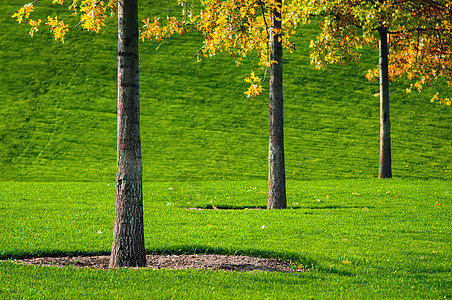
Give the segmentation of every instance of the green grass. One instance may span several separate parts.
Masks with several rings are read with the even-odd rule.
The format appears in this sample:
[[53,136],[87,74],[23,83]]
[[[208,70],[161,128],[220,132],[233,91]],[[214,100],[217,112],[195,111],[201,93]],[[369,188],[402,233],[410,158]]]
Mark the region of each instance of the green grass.
[[[272,211],[262,210],[187,210],[186,207],[225,206],[232,203],[241,208],[265,205],[266,193],[259,193],[259,189],[266,185],[265,181],[205,182],[173,186],[169,183],[145,183],[145,235],[147,252],[172,254],[195,253],[212,253],[237,254],[284,258],[309,266],[311,272],[288,274],[217,272],[206,271],[98,270],[20,266],[5,262],[0,264],[1,283],[0,290],[5,296],[80,297],[120,298],[133,296],[162,298],[187,296],[194,298],[259,298],[274,297],[283,298],[314,297],[339,298],[442,298],[451,296],[451,237],[450,224],[452,220],[450,184],[442,181],[394,180],[335,180],[331,181],[293,181],[288,184],[289,209]],[[105,254],[110,251],[112,235],[114,187],[105,183],[17,183],[9,182],[0,184],[2,191],[0,218],[4,225],[0,230],[0,258],[77,254]]]
[[[31,268],[19,266],[11,266],[11,273],[18,277],[22,276],[19,295],[40,298],[55,298],[55,294],[65,298],[94,298],[98,299],[147,298],[232,299],[251,299],[274,298],[282,299],[357,298],[379,299],[384,298],[426,298],[437,299],[450,296],[447,291],[441,290],[447,288],[434,277],[427,278],[423,275],[415,276],[394,276],[397,280],[390,280],[357,276],[343,276],[335,274],[328,274],[329,281],[325,281],[325,276],[315,272],[298,274],[247,273],[192,271],[184,271],[118,270],[113,271],[105,270],[100,271],[80,270],[75,271],[70,268],[59,269],[41,268]],[[12,296],[17,295],[18,287],[12,287],[4,290],[5,295]],[[34,286],[41,286],[41,289],[33,289]]]
[[[379,149],[379,114],[378,83],[368,83],[363,75],[378,62],[377,52],[367,49],[362,54],[362,64],[358,66],[335,66],[320,72],[310,66],[307,46],[316,33],[313,26],[300,30],[296,39],[297,52],[284,57],[285,140],[288,210],[276,211],[245,209],[265,207],[267,194],[268,95],[248,101],[243,94],[247,87],[243,79],[253,69],[258,71],[252,61],[237,68],[229,56],[222,54],[197,64],[193,54],[201,47],[202,38],[195,33],[163,42],[158,51],[156,43],[140,44],[141,131],[144,166],[145,234],[147,252],[172,254],[191,253],[239,254],[283,258],[310,266],[311,272],[293,274],[218,272],[188,270],[174,271],[130,270],[88,270],[19,266],[6,262],[0,262],[0,298],[278,298],[451,298],[451,237],[452,108],[430,103],[429,98],[438,90],[450,94],[450,89],[441,80],[421,93],[405,94],[408,81],[390,83],[393,162],[393,180],[377,180]],[[20,0],[1,3],[0,76],[0,114],[0,259],[46,255],[107,254],[111,248],[115,194],[114,188],[116,161],[116,33],[114,20],[98,35],[72,29],[64,45],[52,41],[47,31],[29,39],[27,26],[19,26],[10,16],[24,3]],[[160,0],[141,1],[140,18],[166,14]],[[234,210],[186,210],[190,207],[208,208],[212,206]],[[43,20],[48,12],[47,8],[36,11]]]

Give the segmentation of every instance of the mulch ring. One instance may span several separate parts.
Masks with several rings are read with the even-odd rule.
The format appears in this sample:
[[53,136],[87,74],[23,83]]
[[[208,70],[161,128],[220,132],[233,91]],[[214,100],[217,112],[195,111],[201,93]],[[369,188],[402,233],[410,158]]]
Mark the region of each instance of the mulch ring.
[[[219,270],[254,271],[283,272],[305,272],[310,269],[292,268],[290,262],[277,259],[268,259],[244,256],[210,255],[146,255],[147,264],[147,268],[156,269],[196,269]],[[13,259],[9,261],[20,264],[24,264],[50,266],[72,266],[76,268],[105,269],[109,267],[109,256],[81,256],[77,257],[47,257],[24,259]]]

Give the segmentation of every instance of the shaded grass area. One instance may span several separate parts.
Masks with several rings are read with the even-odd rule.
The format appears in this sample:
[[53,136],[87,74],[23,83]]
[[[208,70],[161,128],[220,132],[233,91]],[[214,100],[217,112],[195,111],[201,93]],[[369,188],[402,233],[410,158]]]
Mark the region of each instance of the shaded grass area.
[[[285,298],[310,297],[394,297],[437,298],[450,296],[451,240],[450,185],[444,181],[386,180],[288,181],[289,209],[272,211],[247,209],[223,210],[219,209],[191,210],[186,208],[212,206],[241,208],[261,206],[266,200],[266,194],[259,191],[267,185],[264,180],[253,181],[184,183],[178,186],[168,182],[145,183],[144,190],[145,236],[147,253],[172,254],[200,253],[237,254],[288,259],[311,268],[311,272],[290,274],[211,272],[202,271],[102,270],[97,271],[62,268],[19,266],[4,262],[0,264],[1,281],[0,291],[9,295],[59,295],[73,298],[90,295],[119,298],[126,295],[169,297],[190,296],[194,297],[253,298],[279,296]],[[4,226],[0,228],[0,255],[2,259],[16,257],[106,254],[110,251],[113,219],[114,185],[106,183],[24,183],[2,182],[1,187],[0,218]]]
[[[0,110],[3,117],[0,121],[0,180],[53,181],[114,181],[116,162],[116,37],[115,22],[111,20],[100,34],[87,33],[76,29],[71,31],[64,45],[52,41],[50,35],[41,31],[32,40],[27,33],[27,26],[20,26],[11,18],[2,18],[0,25],[5,29],[0,40],[0,49],[3,60],[0,70],[2,100]],[[265,179],[267,175],[268,125],[268,94],[250,101],[243,94],[247,87],[243,79],[252,70],[264,75],[250,60],[238,68],[228,55],[222,54],[197,64],[194,55],[202,45],[202,37],[195,32],[163,42],[156,52],[157,43],[140,43],[141,123],[144,179],[148,181],[180,181]],[[378,171],[379,139],[379,116],[378,83],[368,83],[364,76],[368,69],[376,66],[378,59],[376,51],[367,49],[362,54],[362,66],[338,66],[319,72],[309,65],[308,46],[316,31],[314,25],[300,30],[296,38],[297,52],[284,55],[285,137],[287,180],[358,178],[376,178]],[[428,99],[436,90],[448,92],[444,81],[426,89],[424,94],[405,93],[408,82],[391,83],[391,104],[394,177],[403,178],[423,178],[451,179],[452,119],[451,108],[429,103]],[[166,13],[159,1],[141,2],[141,18]],[[24,3],[20,0],[0,4],[0,13],[8,16]],[[36,13],[43,18],[48,11],[42,8]]]

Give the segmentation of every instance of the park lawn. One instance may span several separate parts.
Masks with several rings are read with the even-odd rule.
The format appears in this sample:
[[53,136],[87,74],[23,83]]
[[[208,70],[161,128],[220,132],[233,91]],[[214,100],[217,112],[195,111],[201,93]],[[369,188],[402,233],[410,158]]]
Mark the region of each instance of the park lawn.
[[[8,262],[0,262],[0,298],[181,298],[411,298],[451,298],[450,215],[452,167],[452,108],[428,102],[436,90],[447,94],[450,90],[442,80],[424,89],[424,93],[405,93],[409,83],[403,80],[390,84],[394,180],[376,180],[378,169],[379,117],[378,83],[369,83],[363,75],[379,61],[375,50],[363,49],[360,66],[335,66],[320,72],[309,65],[308,44],[316,33],[315,24],[299,30],[296,38],[297,52],[284,57],[285,138],[288,210],[271,211],[254,209],[265,207],[267,198],[268,96],[250,100],[243,95],[248,85],[242,80],[253,69],[260,76],[264,75],[250,60],[239,67],[225,54],[197,63],[194,55],[202,45],[202,38],[195,32],[163,42],[157,52],[158,43],[140,44],[141,131],[144,172],[144,196],[146,249],[148,253],[174,254],[191,253],[239,254],[287,259],[310,268],[310,272],[285,274],[263,272],[243,273],[227,271],[183,270],[84,270],[69,268],[19,266]],[[43,30],[30,40],[27,26],[20,26],[11,18],[1,18],[0,65],[1,120],[0,125],[0,259],[41,256],[109,254],[111,246],[114,213],[116,153],[116,86],[117,50],[115,22],[111,21],[98,35],[73,29],[63,45],[56,42]],[[165,16],[167,10],[156,0],[141,1],[140,17]],[[21,0],[0,3],[0,12],[7,17],[24,4]],[[44,20],[49,10],[37,11]],[[187,210],[191,207],[209,209]]]
[[[28,296],[62,298],[94,297],[107,298],[139,297],[240,298],[310,298],[442,298],[451,296],[451,237],[450,222],[451,185],[444,181],[398,180],[385,180],[289,181],[288,186],[289,209],[273,210],[243,209],[266,206],[266,181],[221,181],[178,184],[174,182],[144,183],[145,236],[147,253],[174,254],[198,253],[238,254],[291,260],[295,266],[302,264],[309,268],[309,272],[280,273],[191,270],[168,271],[164,270],[84,270],[71,268],[19,266],[8,262],[1,262],[0,297]],[[1,259],[51,255],[78,255],[109,254],[111,245],[114,210],[114,183],[33,183],[1,182],[0,217],[4,225],[0,230],[0,255]],[[219,209],[189,210],[188,207],[211,207],[236,209]]]

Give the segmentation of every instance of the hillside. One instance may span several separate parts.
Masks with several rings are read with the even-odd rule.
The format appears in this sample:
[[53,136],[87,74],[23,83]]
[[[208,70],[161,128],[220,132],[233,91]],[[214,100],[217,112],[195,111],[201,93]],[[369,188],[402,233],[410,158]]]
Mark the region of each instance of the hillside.
[[[0,104],[0,181],[114,181],[116,164],[116,29],[113,21],[98,35],[75,29],[71,31],[64,45],[53,41],[47,32],[40,32],[31,40],[26,25],[19,26],[10,16],[24,3],[18,0],[0,4],[1,24],[0,52],[2,59],[0,74],[2,100]],[[202,38],[195,33],[165,41],[156,52],[157,43],[140,43],[141,130],[145,181],[164,181],[265,179],[267,175],[268,123],[268,93],[257,99],[247,99],[243,94],[247,84],[242,80],[252,69],[259,70],[250,62],[237,68],[229,56],[222,55],[197,63],[194,55],[201,46]],[[377,177],[379,153],[379,111],[378,84],[369,82],[363,75],[379,61],[374,50],[364,50],[360,66],[334,66],[325,71],[317,71],[309,64],[308,43],[316,34],[313,26],[299,29],[294,55],[285,54],[284,73],[286,173],[288,180],[303,180]],[[448,89],[442,82],[419,93],[405,94],[406,82],[395,82],[390,85],[392,126],[393,174],[395,178],[452,179],[452,108],[428,102],[434,91]],[[159,1],[140,2],[142,18],[165,13],[165,9],[156,5]]]

